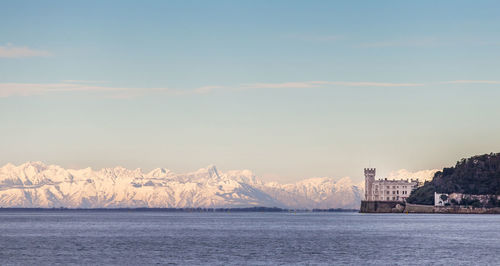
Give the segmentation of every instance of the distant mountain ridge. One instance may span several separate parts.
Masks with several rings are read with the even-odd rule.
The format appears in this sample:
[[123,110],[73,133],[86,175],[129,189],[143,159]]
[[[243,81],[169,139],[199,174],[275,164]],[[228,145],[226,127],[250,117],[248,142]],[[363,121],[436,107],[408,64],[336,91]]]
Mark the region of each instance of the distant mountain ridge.
[[185,208],[192,207],[215,208],[248,207],[258,206],[305,209],[321,208],[320,209],[336,208],[357,209],[363,194],[363,186],[354,184],[350,178],[335,179],[327,177],[306,179],[292,184],[267,183],[260,180],[249,170],[238,170],[219,172],[214,165],[184,174],[178,174],[164,168],[158,168],[144,174],[140,169],[130,170],[122,167],[106,168],[100,170],[84,169],[65,169],[56,165],[47,165],[40,162],[28,162],[18,166],[8,164],[0,168],[0,207],[14,207],[57,208],[61,207],[74,208],[131,208],[140,207],[163,208]]

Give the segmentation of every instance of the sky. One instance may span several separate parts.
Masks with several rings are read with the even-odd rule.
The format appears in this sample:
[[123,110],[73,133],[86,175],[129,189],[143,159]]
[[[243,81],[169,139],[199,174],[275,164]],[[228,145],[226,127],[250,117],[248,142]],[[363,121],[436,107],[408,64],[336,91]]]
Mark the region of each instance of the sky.
[[496,1],[2,1],[0,11],[0,164],[38,161],[70,168],[96,168],[121,166],[148,170],[163,167],[179,172],[191,171],[214,164],[221,170],[249,169],[266,181],[291,182],[310,177],[350,177],[357,181],[363,180],[363,167],[377,167],[379,178],[399,169],[415,171],[453,166],[459,159],[474,155],[500,151],[500,3]]

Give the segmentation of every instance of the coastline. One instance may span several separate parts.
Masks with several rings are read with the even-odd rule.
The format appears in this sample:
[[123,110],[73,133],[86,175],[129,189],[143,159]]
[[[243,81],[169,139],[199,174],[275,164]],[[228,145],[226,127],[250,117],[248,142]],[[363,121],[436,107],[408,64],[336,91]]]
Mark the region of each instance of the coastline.
[[361,204],[360,213],[426,213],[449,214],[500,214],[500,207],[490,208],[485,208],[483,207],[477,208],[470,206],[440,206],[426,205],[410,204],[405,202],[399,201],[362,201]]
[[306,212],[360,212],[356,209],[339,209],[335,208],[329,209],[288,209],[273,207],[258,207],[226,208],[156,208],[68,208],[64,207],[56,208],[34,208],[12,207],[0,207],[0,212],[7,211],[41,211],[39,212],[48,211],[93,211],[100,212],[98,211],[109,212],[124,212],[122,211],[131,212],[189,212],[258,212]]

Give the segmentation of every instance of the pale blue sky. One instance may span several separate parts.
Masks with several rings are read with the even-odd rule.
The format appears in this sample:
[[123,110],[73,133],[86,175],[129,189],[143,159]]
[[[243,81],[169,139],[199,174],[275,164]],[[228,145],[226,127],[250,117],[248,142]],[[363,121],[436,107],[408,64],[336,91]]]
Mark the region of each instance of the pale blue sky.
[[67,167],[109,167],[120,165],[130,168],[166,167],[180,173],[213,164],[223,170],[248,168],[268,180],[287,182],[314,176],[349,176],[361,182],[363,166],[377,167],[381,176],[401,167],[412,171],[448,166],[465,156],[500,151],[500,4],[496,1],[323,1],[1,1],[0,13],[0,164],[38,160]]

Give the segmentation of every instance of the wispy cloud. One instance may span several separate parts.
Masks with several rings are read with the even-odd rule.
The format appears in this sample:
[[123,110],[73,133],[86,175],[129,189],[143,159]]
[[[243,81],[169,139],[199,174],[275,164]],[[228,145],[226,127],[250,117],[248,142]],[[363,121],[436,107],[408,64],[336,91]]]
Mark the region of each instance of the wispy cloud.
[[106,83],[101,81],[66,80],[60,83],[0,83],[0,98],[12,96],[23,96],[42,95],[55,93],[82,92],[90,92],[99,93],[108,98],[132,98],[140,96],[153,94],[166,95],[198,95],[210,93],[217,91],[236,91],[256,89],[310,89],[319,88],[352,87],[381,88],[402,88],[421,87],[430,84],[500,84],[500,81],[490,80],[462,80],[448,81],[433,83],[409,83],[387,82],[353,81],[302,81],[271,83],[247,83],[231,86],[208,85],[189,89],[185,88],[164,87],[146,88],[138,88],[107,86],[97,83]]
[[41,50],[37,50],[29,48],[25,46],[15,46],[11,44],[8,44],[4,46],[0,46],[0,58],[13,58],[34,57],[45,57],[53,55],[50,52]]
[[306,82],[294,82],[272,83],[262,83],[244,84],[239,87],[245,89],[262,89],[267,88],[271,89],[276,88],[313,88],[324,87],[328,85],[336,86],[353,87],[410,87],[425,86],[421,83],[402,83],[380,82],[357,82],[335,81],[308,81]]
[[190,89],[179,89],[167,87],[141,88],[119,87],[96,85],[90,84],[94,82],[70,82],[66,81],[61,83],[0,83],[0,98],[3,98],[13,96],[27,96],[44,95],[56,93],[83,92],[89,92],[100,93],[108,98],[134,98],[142,95],[155,94],[188,95],[189,94],[204,94],[224,87],[218,86],[206,86]]
[[363,43],[357,46],[360,47],[375,48],[392,47],[422,47],[437,46],[445,44],[436,38],[432,37],[422,37],[420,38],[405,39],[395,40],[386,40],[371,42]]
[[332,81],[313,81],[312,83],[316,84],[333,85],[343,86],[356,87],[414,87],[423,86],[426,84],[418,83],[402,83],[380,82],[346,82],[338,81],[340,82]]
[[40,95],[57,92],[67,92],[90,91],[108,91],[121,91],[128,90],[125,88],[106,87],[100,86],[93,86],[71,83],[48,83],[44,84],[36,83],[0,83],[0,97],[19,96],[25,96]]
[[93,84],[97,84],[108,83],[105,81],[89,80],[88,80],[63,80],[63,82],[68,83],[80,83]]
[[285,38],[303,41],[318,42],[331,42],[335,41],[344,40],[345,38],[344,36],[338,35],[325,35],[305,34],[289,34],[284,36]]
[[264,89],[269,88],[269,89],[290,88],[309,88],[318,87],[320,86],[311,82],[284,82],[282,83],[259,83],[243,84],[238,87],[241,89]]
[[358,47],[374,48],[395,47],[431,47],[468,46],[476,47],[479,46],[496,46],[500,45],[500,42],[496,36],[491,36],[486,38],[464,37],[436,36],[415,36],[411,37],[405,37],[397,39],[378,40],[372,41],[366,41],[355,46]]
[[152,94],[188,95],[203,94],[210,93],[216,90],[236,90],[261,89],[312,88],[331,86],[364,87],[406,87],[423,86],[423,84],[415,83],[399,83],[377,82],[347,82],[325,81],[292,82],[272,83],[259,83],[243,84],[235,86],[217,86],[213,85],[205,86],[189,89],[180,89],[167,87],[145,88],[133,88],[96,85],[97,81],[66,80],[60,83],[0,83],[0,98],[15,96],[24,96],[43,95],[56,93],[81,92],[88,92],[101,93],[110,98],[131,98],[143,95]]
[[500,81],[490,80],[456,80],[454,81],[450,81],[440,82],[443,84],[500,84]]

